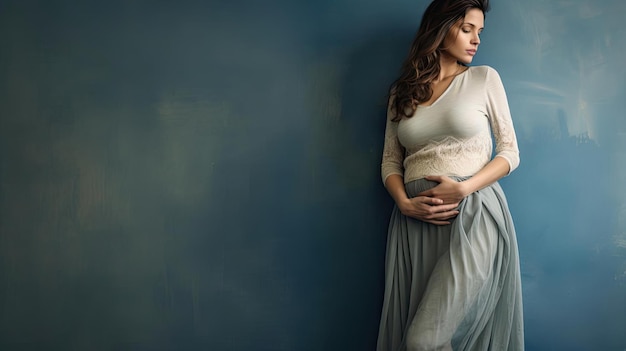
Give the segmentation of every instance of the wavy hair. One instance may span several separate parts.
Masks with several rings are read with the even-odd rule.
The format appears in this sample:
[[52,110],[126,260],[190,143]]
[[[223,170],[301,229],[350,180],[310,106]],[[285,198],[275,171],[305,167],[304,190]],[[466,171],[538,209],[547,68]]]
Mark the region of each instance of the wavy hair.
[[394,116],[391,120],[396,121],[401,120],[403,116],[409,118],[414,114],[417,107],[420,103],[427,101],[432,97],[433,92],[431,84],[440,74],[440,60],[444,41],[448,33],[458,22],[464,18],[468,10],[476,8],[480,10],[485,14],[489,11],[489,0],[434,0],[427,8],[423,15],[418,31],[414,39],[408,56],[402,65],[400,77],[392,84],[391,94],[394,98],[391,107]]

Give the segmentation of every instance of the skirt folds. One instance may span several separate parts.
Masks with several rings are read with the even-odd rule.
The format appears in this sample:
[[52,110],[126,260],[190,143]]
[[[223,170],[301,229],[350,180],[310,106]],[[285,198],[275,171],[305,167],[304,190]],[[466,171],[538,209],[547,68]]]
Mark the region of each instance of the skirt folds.
[[[503,191],[497,182],[470,195],[461,202],[458,215],[450,225],[439,226],[404,216],[395,206],[389,224],[385,267],[386,283],[377,347],[377,351],[453,350],[457,351],[520,351],[524,349],[522,300],[518,250],[514,226]],[[406,183],[406,191],[410,198],[438,184],[422,179]]]

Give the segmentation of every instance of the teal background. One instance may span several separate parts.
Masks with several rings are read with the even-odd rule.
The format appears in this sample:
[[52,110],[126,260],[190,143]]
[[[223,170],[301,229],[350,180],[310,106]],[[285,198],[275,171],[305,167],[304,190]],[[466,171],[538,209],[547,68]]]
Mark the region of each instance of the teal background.
[[[0,5],[0,350],[374,350],[381,303],[386,227],[392,204],[379,177],[387,89],[406,53],[426,2],[402,0],[266,1],[135,0],[131,1],[1,0]],[[521,168],[502,181],[516,222],[522,262],[527,350],[626,350],[626,326],[626,133],[625,2],[617,0],[493,1],[475,64],[489,64],[500,72],[508,94],[521,149]]]

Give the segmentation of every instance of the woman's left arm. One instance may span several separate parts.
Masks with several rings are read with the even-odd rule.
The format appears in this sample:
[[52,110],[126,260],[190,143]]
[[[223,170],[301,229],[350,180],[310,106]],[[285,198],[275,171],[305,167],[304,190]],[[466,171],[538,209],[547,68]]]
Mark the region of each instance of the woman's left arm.
[[468,195],[489,185],[510,174],[520,164],[519,151],[505,90],[498,73],[493,68],[487,67],[485,79],[486,116],[489,120],[496,144],[496,156],[479,171],[470,178],[461,182],[457,182],[447,176],[429,176],[425,178],[441,184],[418,195],[435,197],[443,200],[445,204],[458,202]]
[[428,176],[424,179],[440,183],[436,186],[417,195],[422,196],[427,196],[442,199],[444,204],[448,204],[457,203],[467,196],[497,181],[508,174],[510,166],[508,161],[502,157],[495,157],[476,174],[464,181],[458,182],[446,176]]

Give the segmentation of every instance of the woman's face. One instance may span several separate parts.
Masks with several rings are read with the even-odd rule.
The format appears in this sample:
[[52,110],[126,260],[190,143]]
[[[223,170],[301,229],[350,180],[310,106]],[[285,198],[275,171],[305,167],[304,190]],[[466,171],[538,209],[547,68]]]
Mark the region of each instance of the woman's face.
[[467,64],[471,63],[480,43],[479,36],[484,27],[484,13],[480,10],[475,8],[467,11],[464,19],[450,29],[444,41],[444,46],[443,55],[462,63]]

